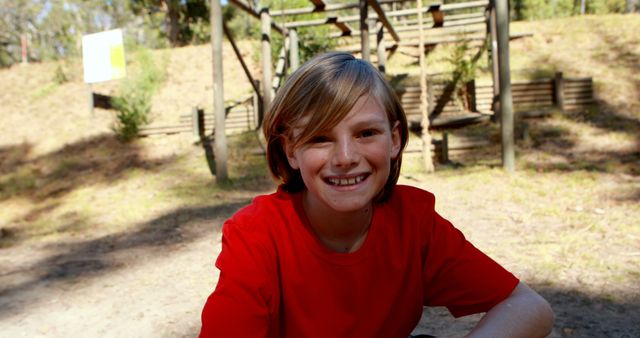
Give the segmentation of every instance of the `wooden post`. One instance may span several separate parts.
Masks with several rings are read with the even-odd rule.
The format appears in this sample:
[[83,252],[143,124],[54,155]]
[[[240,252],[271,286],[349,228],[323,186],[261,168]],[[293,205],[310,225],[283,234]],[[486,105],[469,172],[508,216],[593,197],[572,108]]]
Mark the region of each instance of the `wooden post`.
[[199,141],[204,141],[205,131],[204,114],[204,110],[198,107],[193,107],[192,112],[192,126],[194,135],[198,138]]
[[448,151],[448,133],[444,132],[442,137],[441,152],[441,163],[446,164],[449,162]]
[[377,52],[378,64],[378,68],[380,72],[385,73],[386,69],[386,51],[384,39],[384,25],[379,20],[376,25],[377,31]]
[[434,95],[433,91],[433,87],[430,83],[429,79],[425,77],[425,81],[427,89],[427,114],[430,115],[432,114],[435,108],[436,104]]
[[560,111],[564,112],[564,86],[563,73],[561,72],[557,72],[555,73],[554,82],[554,97],[556,105]]
[[286,62],[288,45],[288,41],[289,40],[285,39],[283,45],[280,50],[277,61],[275,69],[275,73],[272,80],[271,91],[275,94],[279,88],[281,83],[286,75]]
[[222,13],[220,0],[211,0],[211,32],[212,54],[213,86],[213,109],[215,118],[214,141],[214,151],[216,158],[215,162],[216,176],[217,181],[225,181],[228,179],[227,166],[227,148],[225,128],[225,112],[224,101],[223,78],[223,64],[222,41],[223,37]]
[[466,90],[469,102],[468,101],[469,106],[468,109],[473,112],[477,112],[476,101],[476,94],[475,83],[475,79],[473,79],[466,83]]
[[368,13],[367,0],[359,0],[360,18],[361,43],[361,58],[366,61],[370,61],[369,31],[368,22]]
[[[422,13],[421,9],[418,13],[419,47],[420,86],[421,90],[420,95],[420,107],[422,118],[421,124],[422,130],[421,134],[423,153],[423,161],[426,172],[433,172],[435,169],[432,156],[431,147],[432,139],[429,130],[430,122],[429,118],[428,95],[428,91],[426,78],[425,61],[425,53],[423,31],[423,22]],[[422,9],[422,0],[417,0],[417,7]]]
[[491,50],[491,67],[492,75],[493,93],[492,106],[491,108],[493,112],[495,117],[495,121],[499,120],[500,112],[499,100],[500,90],[499,70],[498,66],[499,62],[498,50],[497,33],[496,11],[495,6],[495,1],[491,1],[490,10],[490,17],[489,24],[490,28]]
[[91,83],[87,83],[88,103],[88,105],[89,111],[92,117],[94,116],[94,97],[92,89],[92,85]]
[[263,78],[262,82],[263,88],[263,105],[264,109],[268,109],[273,96],[271,87],[272,81],[272,73],[271,40],[270,42],[271,34],[271,20],[268,8],[262,8],[260,15],[261,19],[262,45],[262,66]]
[[496,0],[496,15],[498,43],[499,67],[500,97],[501,126],[502,146],[502,160],[503,168],[508,172],[515,171],[514,119],[512,107],[512,96],[510,80],[509,47],[509,17],[507,0]]
[[[256,129],[260,127],[262,123],[263,117],[263,102],[262,97],[255,92],[253,94],[253,106],[254,116],[256,123]],[[255,80],[255,84],[254,85],[259,88],[260,86],[260,82],[259,80]]]
[[290,51],[290,62],[291,72],[295,72],[299,68],[300,64],[299,57],[299,41],[297,31],[296,29],[289,30],[290,48],[289,53]]

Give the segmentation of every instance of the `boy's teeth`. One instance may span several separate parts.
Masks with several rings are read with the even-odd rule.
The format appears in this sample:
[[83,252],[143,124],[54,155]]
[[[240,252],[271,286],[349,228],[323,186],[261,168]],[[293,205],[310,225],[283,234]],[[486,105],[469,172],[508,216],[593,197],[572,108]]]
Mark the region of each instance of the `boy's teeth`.
[[359,183],[364,180],[364,176],[356,176],[358,177],[346,178],[332,178],[328,180],[331,184],[340,186],[351,185]]

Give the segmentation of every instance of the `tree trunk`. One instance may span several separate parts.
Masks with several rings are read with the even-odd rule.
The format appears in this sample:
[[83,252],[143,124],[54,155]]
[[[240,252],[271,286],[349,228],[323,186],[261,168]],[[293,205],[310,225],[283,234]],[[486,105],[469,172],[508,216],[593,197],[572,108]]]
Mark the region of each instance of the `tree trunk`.
[[179,40],[180,22],[180,0],[162,0],[161,7],[165,13],[166,34],[171,46],[174,47],[179,46],[180,42]]

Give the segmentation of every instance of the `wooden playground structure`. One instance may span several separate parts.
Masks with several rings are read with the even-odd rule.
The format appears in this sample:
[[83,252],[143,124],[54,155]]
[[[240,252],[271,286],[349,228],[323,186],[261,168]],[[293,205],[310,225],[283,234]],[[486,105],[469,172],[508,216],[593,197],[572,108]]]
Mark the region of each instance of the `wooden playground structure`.
[[[231,33],[223,19],[219,0],[211,0],[211,39],[213,54],[213,111],[207,114],[197,110],[180,118],[180,126],[160,128],[150,127],[142,130],[142,134],[181,132],[192,131],[201,137],[203,144],[213,141],[214,148],[209,147],[207,154],[215,154],[215,159],[207,157],[212,170],[218,180],[226,180],[226,134],[238,130],[255,129],[260,127],[264,110],[269,104],[288,73],[300,65],[299,45],[305,42],[299,40],[298,29],[305,27],[328,26],[333,28],[327,39],[347,39],[356,43],[341,43],[336,49],[350,52],[377,65],[380,71],[385,72],[387,59],[401,53],[418,59],[421,71],[420,86],[397,88],[412,128],[422,132],[423,156],[429,170],[432,142],[428,132],[429,128],[438,128],[481,121],[496,115],[501,126],[502,156],[503,168],[508,171],[514,171],[514,106],[519,109],[526,107],[541,108],[553,106],[562,110],[579,108],[592,101],[592,79],[563,79],[561,72],[551,79],[511,84],[509,66],[509,40],[527,35],[509,35],[507,0],[482,0],[445,4],[435,3],[423,5],[421,0],[361,0],[351,3],[332,4],[319,0],[310,0],[310,6],[298,8],[255,8],[244,0],[229,0],[229,4],[241,9],[259,21],[261,29],[261,78],[257,79],[246,65]],[[463,109],[456,105],[446,84],[426,80],[424,56],[437,44],[470,43],[479,48],[488,48],[493,78],[490,83],[476,83],[472,81],[466,84],[470,97],[468,106]],[[253,89],[253,96],[225,108],[222,72],[222,37],[223,33],[230,43]],[[272,34],[280,34],[284,40],[275,65],[272,59]],[[296,20],[300,15],[314,13],[320,18],[309,20]],[[215,133],[215,129],[226,131]]]

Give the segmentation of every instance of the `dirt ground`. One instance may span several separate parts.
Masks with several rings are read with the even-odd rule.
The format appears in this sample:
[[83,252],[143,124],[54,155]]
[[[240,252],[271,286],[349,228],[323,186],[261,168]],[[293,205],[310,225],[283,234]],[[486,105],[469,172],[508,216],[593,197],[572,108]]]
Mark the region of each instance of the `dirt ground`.
[[[270,192],[275,187],[266,180],[258,180],[251,188],[218,193],[211,190],[211,202],[183,204],[176,208],[166,208],[132,228],[113,232],[94,227],[36,241],[26,241],[0,249],[0,320],[2,337],[193,337],[198,334],[200,309],[215,285],[218,273],[212,264],[220,248],[220,227],[223,221],[257,194]],[[604,276],[579,266],[568,267],[566,271],[547,270],[527,260],[542,261],[548,259],[539,248],[552,239],[557,225],[550,224],[553,220],[566,226],[567,222],[552,216],[535,217],[530,206],[507,200],[500,190],[508,188],[489,176],[506,179],[499,169],[457,169],[441,168],[442,172],[434,177],[410,171],[411,162],[417,159],[415,155],[407,155],[407,171],[401,178],[401,183],[419,186],[434,192],[439,197],[437,208],[461,228],[474,243],[513,271],[550,301],[557,317],[552,337],[640,337],[640,308],[637,267],[638,243],[620,251],[636,262],[629,266],[631,278],[622,271],[607,271],[616,267],[605,268]],[[424,317],[416,332],[447,336],[461,336],[471,328],[478,319],[477,315],[454,320],[444,309],[425,309]],[[630,183],[625,175],[606,175],[608,180],[593,190],[577,187],[577,194],[603,191]],[[583,212],[609,218],[608,222],[616,222],[616,206],[608,206],[604,215],[590,205],[584,205]],[[200,148],[191,146],[183,150],[198,158],[202,155]],[[528,174],[518,174],[513,184],[519,184],[530,178]],[[627,210],[628,216],[637,220],[638,210]],[[551,203],[565,204],[562,199],[553,199]],[[629,234],[637,239],[638,231]],[[459,180],[461,175],[469,176],[463,181]],[[590,248],[576,249],[583,253]],[[634,176],[632,184],[639,184]],[[546,184],[544,179],[536,183]],[[555,255],[550,259],[562,259]]]
[[[230,162],[231,183],[215,185],[201,149],[188,134],[147,138],[126,145],[116,141],[111,131],[112,113],[97,109],[92,116],[86,106],[87,89],[78,75],[65,84],[51,85],[55,64],[33,64],[0,71],[0,280],[0,337],[196,337],[203,303],[216,284],[218,271],[212,265],[220,249],[220,228],[223,221],[258,194],[275,190],[247,138],[233,141]],[[543,56],[522,67],[531,68],[554,62],[559,69],[581,68],[580,76],[592,76],[589,71],[602,71],[595,76],[597,103],[595,110],[531,121],[519,121],[515,131],[520,135],[526,123],[531,138],[518,140],[516,174],[508,175],[501,170],[497,124],[453,131],[449,136],[486,135],[491,146],[452,158],[456,163],[439,166],[435,175],[421,173],[418,154],[406,154],[400,183],[422,187],[437,194],[437,210],[459,227],[472,242],[542,294],[552,305],[557,318],[551,337],[640,337],[640,112],[638,71],[640,51],[637,43],[620,43],[618,54],[588,52],[577,61],[558,51],[567,50],[552,24],[543,25],[552,33],[513,43],[515,56],[533,54],[532,45],[546,44]],[[177,49],[170,55],[168,83],[154,99],[154,123],[172,120],[211,99],[209,50],[203,46]],[[463,336],[480,317],[476,315],[455,320],[443,309],[427,309],[416,332],[446,337]],[[246,85],[231,86],[225,97],[237,98],[247,94]],[[603,27],[591,16],[583,27]],[[107,94],[114,89],[105,84],[93,90]],[[68,74],[80,74],[78,65],[70,64]],[[591,47],[592,33],[581,32],[585,39]],[[616,17],[609,17],[612,26],[621,27]],[[243,79],[239,71],[226,78]],[[618,77],[625,81],[613,81],[606,76]],[[621,67],[610,60],[623,60]],[[578,66],[584,60],[590,67]]]

